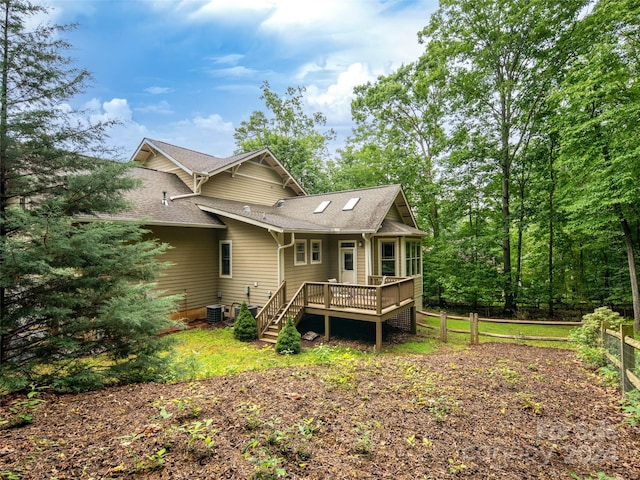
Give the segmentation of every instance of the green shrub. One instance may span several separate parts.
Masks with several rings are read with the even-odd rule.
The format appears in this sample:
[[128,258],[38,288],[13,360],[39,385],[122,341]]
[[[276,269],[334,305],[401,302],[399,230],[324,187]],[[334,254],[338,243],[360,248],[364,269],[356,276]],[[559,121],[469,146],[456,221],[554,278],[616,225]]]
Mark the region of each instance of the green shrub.
[[291,317],[288,317],[285,326],[279,333],[276,344],[276,352],[283,354],[298,354],[301,350],[301,335],[296,328]]
[[624,320],[619,313],[613,311],[607,307],[598,307],[594,312],[583,316],[583,326],[571,332],[570,337],[581,346],[595,347],[599,346],[601,322],[605,321],[610,329],[617,329],[622,324]]
[[583,316],[583,325],[570,333],[569,337],[576,342],[577,350],[577,356],[586,364],[595,368],[599,368],[605,366],[607,362],[604,349],[600,341],[600,330],[603,321],[611,329],[618,329],[624,320],[619,313],[613,311],[607,307],[599,307],[592,313]]
[[234,325],[234,336],[237,340],[244,341],[252,341],[256,339],[257,335],[257,326],[256,321],[249,310],[245,302],[243,302],[240,309]]

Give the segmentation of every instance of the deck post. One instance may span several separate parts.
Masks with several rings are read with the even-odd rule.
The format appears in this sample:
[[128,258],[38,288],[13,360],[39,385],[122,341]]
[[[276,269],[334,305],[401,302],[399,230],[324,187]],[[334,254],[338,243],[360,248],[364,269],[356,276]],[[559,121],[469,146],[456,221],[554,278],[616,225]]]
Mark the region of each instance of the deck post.
[[379,353],[382,351],[382,323],[380,320],[376,321],[376,352]]
[[417,334],[417,310],[415,306],[410,308],[410,320],[411,324],[410,328],[410,332],[413,336]]
[[325,308],[329,310],[331,303],[331,293],[329,283],[325,284],[323,288],[324,290],[324,298]]
[[324,315],[325,335],[325,340],[328,341],[330,340],[330,316],[327,314]]

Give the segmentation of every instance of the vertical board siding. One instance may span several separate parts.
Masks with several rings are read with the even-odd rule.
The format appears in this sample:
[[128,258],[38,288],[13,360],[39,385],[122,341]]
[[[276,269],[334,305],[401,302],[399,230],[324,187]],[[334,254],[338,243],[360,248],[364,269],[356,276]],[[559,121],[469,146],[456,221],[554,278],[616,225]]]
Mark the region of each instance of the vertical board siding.
[[[275,292],[278,286],[277,243],[269,233],[264,229],[225,218],[224,221],[228,228],[220,232],[218,239],[232,241],[232,278],[218,278],[219,272],[217,267],[215,272],[222,297],[219,302],[229,307],[246,301],[255,306],[263,306],[268,299],[268,291]],[[244,290],[244,286],[249,286],[250,294],[248,298]],[[253,286],[257,281],[258,287]]]
[[202,195],[271,206],[280,199],[296,196],[295,192],[288,187],[283,188],[283,181],[279,174],[267,166],[259,165],[254,162],[247,162],[240,166],[235,177],[229,172],[220,173],[202,185]]
[[165,243],[170,244],[172,248],[167,251],[157,259],[162,262],[168,262],[172,264],[164,271],[159,279],[157,289],[168,294],[179,294],[185,296],[179,304],[180,311],[203,307],[210,304],[217,303],[218,255],[216,236],[216,230],[179,227],[149,227],[151,231],[151,236]]
[[394,203],[389,210],[385,218],[389,220],[404,223],[404,222],[400,213],[396,205]]

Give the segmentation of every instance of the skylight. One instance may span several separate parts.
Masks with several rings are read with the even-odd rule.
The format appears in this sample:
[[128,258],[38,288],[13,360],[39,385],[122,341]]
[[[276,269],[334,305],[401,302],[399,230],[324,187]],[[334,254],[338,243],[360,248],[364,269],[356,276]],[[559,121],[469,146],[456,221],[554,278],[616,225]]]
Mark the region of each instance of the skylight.
[[344,206],[342,210],[344,211],[348,211],[353,210],[360,199],[360,197],[356,197],[349,199],[349,200]]
[[324,200],[326,201],[322,201],[314,211],[314,213],[321,213],[325,211],[325,210],[331,202],[330,200]]

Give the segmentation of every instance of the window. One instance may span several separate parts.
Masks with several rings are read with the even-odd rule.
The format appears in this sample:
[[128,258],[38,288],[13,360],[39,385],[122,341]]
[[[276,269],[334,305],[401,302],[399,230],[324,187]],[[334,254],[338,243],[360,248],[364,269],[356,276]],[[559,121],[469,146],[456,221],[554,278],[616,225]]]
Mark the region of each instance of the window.
[[422,270],[421,253],[421,242],[418,240],[406,240],[406,251],[405,255],[406,265],[406,275],[411,276],[420,275]]
[[295,245],[295,252],[294,265],[304,265],[307,263],[306,240],[296,240]]
[[359,197],[354,197],[350,199],[349,200],[344,206],[342,210],[344,211],[348,211],[353,210],[360,199]]
[[381,275],[396,276],[396,256],[395,252],[396,248],[396,244],[395,241],[381,241]]
[[232,277],[232,245],[231,241],[220,241],[219,247],[220,263],[220,277]]
[[322,263],[322,240],[310,240],[310,248],[311,264],[318,264]]
[[331,202],[330,200],[324,200],[326,201],[322,201],[314,211],[314,213],[321,213],[325,211],[325,210]]

